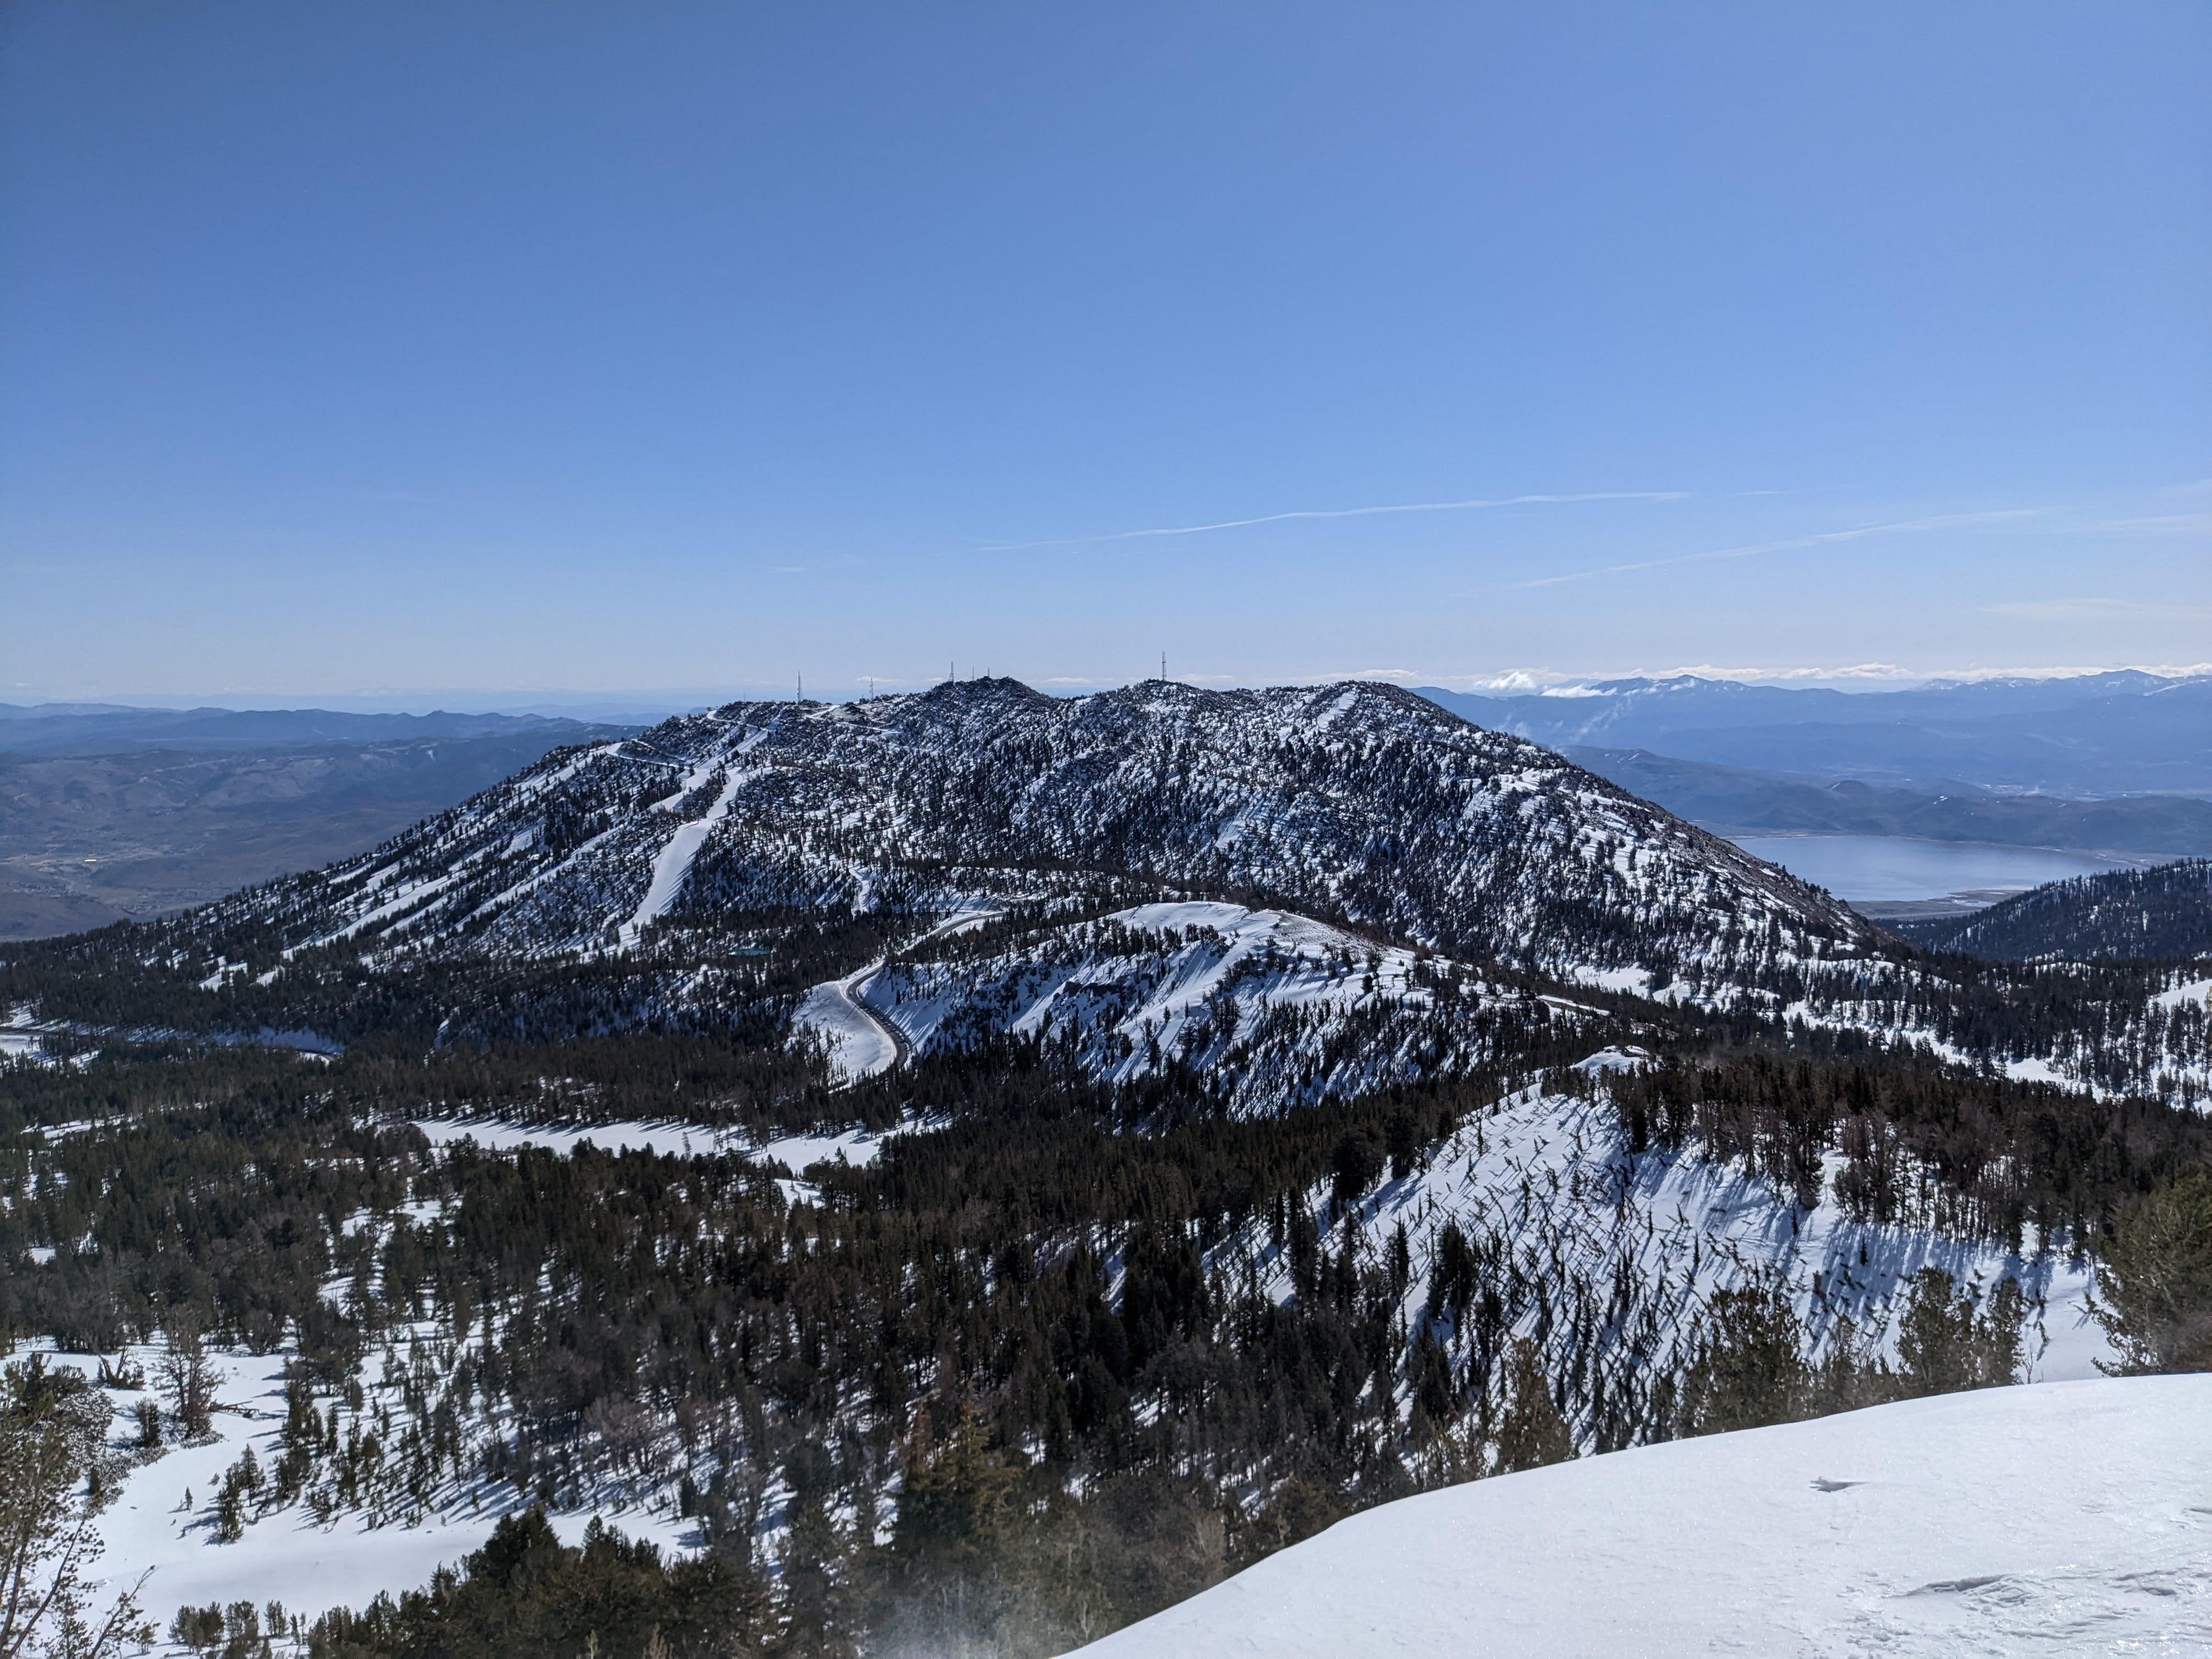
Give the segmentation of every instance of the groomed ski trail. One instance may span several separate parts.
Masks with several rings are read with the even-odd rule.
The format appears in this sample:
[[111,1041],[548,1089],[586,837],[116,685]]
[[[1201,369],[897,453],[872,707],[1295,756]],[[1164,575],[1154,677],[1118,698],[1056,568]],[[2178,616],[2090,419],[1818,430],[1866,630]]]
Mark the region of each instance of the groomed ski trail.
[[[722,789],[702,817],[681,823],[655,857],[647,892],[631,917],[619,927],[619,945],[625,950],[634,947],[646,926],[662,916],[673,902],[699,851],[715,826],[727,815],[741,787],[756,774],[730,765],[767,736],[765,730],[754,730],[724,751],[712,764],[729,767]],[[708,769],[702,765],[685,780],[685,789],[697,787],[691,780]]]

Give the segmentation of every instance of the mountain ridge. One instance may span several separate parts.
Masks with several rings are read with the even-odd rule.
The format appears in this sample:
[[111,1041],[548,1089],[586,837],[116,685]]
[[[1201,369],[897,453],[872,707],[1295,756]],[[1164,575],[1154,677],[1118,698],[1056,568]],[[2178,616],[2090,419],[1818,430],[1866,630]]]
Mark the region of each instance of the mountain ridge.
[[1979,682],[1907,690],[1847,693],[1826,688],[1787,688],[1685,678],[1601,682],[1538,694],[1478,695],[1423,686],[1418,692],[1468,717],[1558,747],[1643,748],[1675,758],[1763,770],[1859,778],[1896,786],[1931,778],[1955,778],[1984,787],[2086,798],[2153,793],[2203,795],[2212,788],[2212,676],[2160,677],[2118,670],[2102,675],[2039,680]]
[[339,935],[455,941],[530,953],[632,949],[647,931],[775,907],[845,912],[954,908],[957,897],[1006,898],[1036,879],[1048,888],[1102,878],[1274,896],[1421,944],[1536,968],[1665,966],[1683,957],[1769,953],[1747,936],[1772,927],[1780,948],[1833,957],[1878,948],[1876,930],[1833,899],[1531,743],[1477,727],[1410,693],[1368,683],[1221,693],[1155,682],[1079,699],[1053,699],[1015,681],[960,681],[923,692],[848,703],[735,703],[619,741],[562,751],[356,861],[228,902],[215,919],[254,908],[277,923],[289,949]]
[[[1887,1045],[2078,1086],[2197,1099],[2210,1077],[2197,1024],[2171,1014],[2155,970],[2069,971],[2062,998],[2001,970],[1940,964],[1819,890],[1524,739],[1481,728],[1411,692],[1369,682],[1220,692],[1158,681],[1068,700],[1007,680],[974,680],[855,702],[737,702],[611,740],[568,748],[351,860],[251,890],[149,930],[99,936],[4,964],[50,1021],[179,1032],[313,1031],[327,1042],[481,1043],[634,1031],[783,1033],[830,1076],[897,1052],[1047,1040],[1099,1082],[1190,1066],[1243,1109],[1511,1063],[1556,1064],[1564,1041],[1644,1042],[1654,1022],[1684,1033],[1723,1021],[1759,1040]],[[1138,912],[1196,902],[1236,907],[1220,927],[1152,927]],[[900,954],[950,916],[998,913],[983,933]],[[1297,965],[1313,925],[1338,933],[1322,972]]]

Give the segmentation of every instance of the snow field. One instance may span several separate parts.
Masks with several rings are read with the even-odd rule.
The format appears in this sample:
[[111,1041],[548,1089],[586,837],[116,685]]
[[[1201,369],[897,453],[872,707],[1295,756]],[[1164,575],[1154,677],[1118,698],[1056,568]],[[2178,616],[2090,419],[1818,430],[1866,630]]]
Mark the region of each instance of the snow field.
[[659,1156],[687,1157],[731,1154],[762,1162],[779,1161],[795,1172],[819,1161],[842,1161],[858,1168],[873,1162],[889,1135],[859,1129],[784,1136],[756,1145],[732,1130],[688,1123],[619,1121],[578,1126],[533,1125],[495,1119],[414,1119],[413,1123],[436,1146],[451,1146],[468,1139],[489,1151],[509,1151],[526,1146],[541,1147],[567,1155],[586,1143],[607,1152],[646,1152]]
[[[379,1524],[372,1510],[341,1511],[329,1525],[318,1525],[303,1502],[252,1519],[234,1544],[216,1540],[213,1506],[224,1474],[251,1445],[265,1476],[282,1457],[284,1352],[258,1356],[210,1351],[208,1359],[218,1379],[212,1437],[202,1444],[169,1443],[157,1458],[134,1467],[96,1522],[105,1553],[94,1569],[112,1586],[126,1586],[146,1574],[140,1601],[163,1627],[179,1606],[275,1599],[310,1619],[335,1606],[359,1607],[378,1593],[417,1587],[441,1565],[454,1563],[487,1539],[504,1510],[476,1508],[465,1494],[454,1494],[415,1524]],[[680,1548],[689,1525],[647,1510],[608,1514],[625,1532]],[[136,1443],[131,1411],[146,1392],[111,1389],[117,1443]],[[550,1516],[564,1540],[575,1542],[596,1512],[586,1510]],[[158,1346],[131,1347],[121,1355],[152,1372],[163,1351]],[[94,1374],[100,1356],[52,1353],[52,1360]],[[374,1361],[361,1373],[365,1383],[374,1382]]]
[[[1212,1069],[1241,1059],[1248,1092],[1257,1095],[1292,1073],[1302,1074],[1306,1092],[1353,1091],[1421,1069],[1412,1050],[1474,1036],[1435,1029],[1436,995],[1419,981],[1415,951],[1378,945],[1299,915],[1208,901],[1145,904],[1026,937],[981,961],[894,961],[865,983],[865,1005],[896,1025],[917,1051],[962,1044],[980,1027],[1074,1043],[1093,1071],[1124,1081],[1172,1060]],[[1476,1010],[1490,1004],[1479,984],[1468,983],[1461,1006]],[[1345,1040],[1351,1023],[1359,1024],[1364,1040]]]
[[2155,995],[2152,1000],[2154,1005],[2170,1012],[2192,1005],[2212,1007],[2212,979],[2201,979],[2175,985]]
[[[2095,1378],[2098,1361],[2114,1358],[2104,1332],[2087,1314],[2094,1273],[2087,1261],[2061,1249],[2021,1257],[1925,1229],[1853,1221],[1832,1199],[1832,1177],[1842,1161],[1832,1156],[1820,1203],[1806,1211],[1761,1178],[1690,1152],[1631,1153],[1611,1105],[1528,1088],[1462,1128],[1421,1170],[1385,1184],[1362,1203],[1352,1224],[1376,1252],[1400,1224],[1407,1228],[1415,1269],[1403,1306],[1409,1324],[1424,1318],[1435,1238],[1449,1221],[1473,1237],[1503,1240],[1530,1281],[1547,1285],[1556,1304],[1571,1279],[1600,1290],[1623,1279],[1644,1289],[1671,1317],[1676,1343],[1690,1337],[1698,1314],[1716,1293],[1778,1273],[1820,1354],[1842,1316],[1887,1352],[1893,1352],[1893,1321],[1916,1273],[1939,1267],[1962,1286],[2015,1278],[2030,1302],[2025,1360],[2033,1381]],[[1274,1294],[1291,1294],[1288,1261],[1262,1259]],[[1313,1194],[1313,1218],[1326,1236],[1329,1221],[1326,1188]],[[1632,1058],[1609,1051],[1583,1063],[1597,1071]],[[1552,1346],[1567,1340],[1569,1322],[1555,1304]],[[1533,1311],[1513,1334],[1535,1334]]]
[[898,1043],[878,1017],[862,1005],[857,992],[883,966],[879,961],[842,979],[815,986],[808,991],[793,1016],[793,1028],[811,1033],[821,1041],[830,1068],[848,1085],[888,1071],[898,1061]]
[[1096,1659],[1181,1659],[1195,1655],[1334,1659],[1384,1654],[1661,1659],[1734,1652],[1768,1659],[2019,1659],[2022,1655],[2205,1655],[2212,1644],[2212,1375],[2077,1382],[1915,1400],[1808,1422],[1636,1449],[1423,1494],[1356,1515],[1199,1595],[1080,1650]]

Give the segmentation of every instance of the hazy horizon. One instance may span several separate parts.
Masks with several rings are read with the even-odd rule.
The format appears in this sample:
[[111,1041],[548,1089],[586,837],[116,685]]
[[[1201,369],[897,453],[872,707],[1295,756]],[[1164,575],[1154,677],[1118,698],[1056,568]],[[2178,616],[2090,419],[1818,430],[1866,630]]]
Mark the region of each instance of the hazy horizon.
[[[105,705],[149,709],[227,708],[252,710],[324,708],[337,712],[418,714],[432,712],[533,714],[605,719],[677,712],[726,702],[794,697],[801,688],[735,681],[720,685],[683,687],[611,687],[600,690],[564,686],[458,687],[298,693],[241,688],[204,693],[137,692],[89,699],[20,694],[0,701],[27,708]],[[2212,676],[2212,662],[2185,665],[2114,664],[2051,669],[1969,670],[1921,674],[1876,664],[1852,671],[1732,672],[1706,665],[1595,671],[1517,670],[1489,676],[1434,676],[1369,671],[1263,681],[1182,675],[1170,667],[1170,678],[1208,690],[1253,689],[1271,684],[1307,684],[1358,680],[1483,696],[1573,695],[1581,688],[1619,680],[1691,678],[1787,690],[1824,690],[1868,695],[1997,679],[2059,679],[2136,672],[2175,679]],[[874,694],[908,693],[945,682],[942,674],[934,681],[807,686],[804,693],[810,701],[844,702]],[[1010,676],[1053,695],[1078,696],[1138,684],[1152,676],[1134,674],[1121,679],[1086,681]],[[962,668],[959,678],[981,678],[990,670]]]

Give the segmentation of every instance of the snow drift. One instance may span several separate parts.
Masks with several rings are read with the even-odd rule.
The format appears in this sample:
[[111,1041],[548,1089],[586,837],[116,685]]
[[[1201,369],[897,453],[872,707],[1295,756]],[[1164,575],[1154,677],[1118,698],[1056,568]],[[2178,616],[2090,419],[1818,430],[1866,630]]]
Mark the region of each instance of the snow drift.
[[1917,1400],[1809,1422],[1652,1446],[1446,1489],[1369,1510],[1187,1601],[1080,1650],[1094,1659],[1179,1659],[1194,1655],[1336,1659],[1370,1655],[1571,1656],[1929,1656],[2212,1652],[2212,1375],[2043,1384]]

